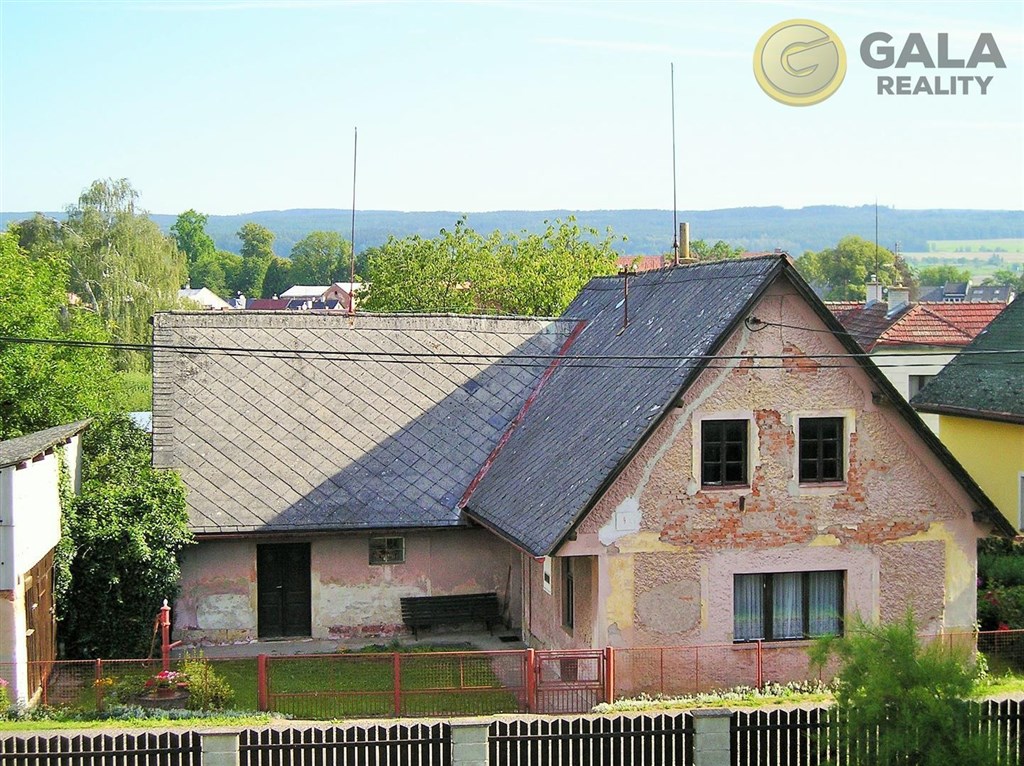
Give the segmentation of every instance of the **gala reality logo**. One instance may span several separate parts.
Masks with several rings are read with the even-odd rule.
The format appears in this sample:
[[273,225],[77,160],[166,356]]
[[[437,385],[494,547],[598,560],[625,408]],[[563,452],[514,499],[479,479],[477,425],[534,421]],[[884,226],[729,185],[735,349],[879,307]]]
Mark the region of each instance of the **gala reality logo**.
[[[876,75],[876,95],[910,95],[955,96],[986,95],[994,78],[994,74],[976,73],[982,65],[1004,70],[1006,65],[992,33],[979,33],[973,46],[963,51],[966,57],[958,57],[952,52],[948,33],[937,33],[932,47],[921,33],[910,33],[900,42],[886,31],[868,33],[860,43],[859,52],[863,64],[870,69],[894,72]],[[755,78],[765,93],[775,100],[790,106],[807,106],[819,103],[830,97],[841,85],[848,69],[844,45],[833,31],[819,22],[803,19],[794,19],[774,25],[760,39],[755,47],[753,65]],[[940,74],[929,74],[929,70],[940,70]]]

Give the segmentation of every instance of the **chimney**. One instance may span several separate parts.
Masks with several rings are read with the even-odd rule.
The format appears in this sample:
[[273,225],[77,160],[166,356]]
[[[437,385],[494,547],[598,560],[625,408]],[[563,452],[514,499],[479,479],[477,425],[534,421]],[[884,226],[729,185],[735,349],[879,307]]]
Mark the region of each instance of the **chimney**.
[[689,222],[680,222],[679,243],[679,254],[678,265],[686,265],[698,262],[696,258],[691,257],[690,253]]
[[908,304],[910,299],[910,292],[909,288],[899,285],[891,285],[888,289],[888,312],[892,313]]
[[866,304],[869,305],[873,303],[881,301],[883,297],[882,286],[875,274],[871,274],[866,284],[867,296]]

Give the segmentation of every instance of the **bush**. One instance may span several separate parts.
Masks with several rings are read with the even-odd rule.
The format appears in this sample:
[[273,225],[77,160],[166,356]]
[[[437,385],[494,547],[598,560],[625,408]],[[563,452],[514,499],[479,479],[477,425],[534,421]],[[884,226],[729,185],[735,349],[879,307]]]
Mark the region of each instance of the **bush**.
[[851,752],[850,764],[912,764],[916,766],[944,766],[955,762],[959,766],[972,766],[993,763],[990,739],[977,732],[971,735],[972,709],[968,700],[981,669],[971,663],[967,652],[946,648],[940,640],[922,646],[911,614],[901,622],[878,626],[855,625],[845,638],[828,637],[817,640],[811,650],[812,661],[822,667],[834,653],[841,663],[836,682],[836,708],[839,720],[845,723],[837,728],[833,746]]
[[1024,586],[1024,556],[1013,554],[1003,554],[981,553],[978,560],[979,575],[986,585]]
[[982,630],[1015,629],[1024,628],[1024,586],[1003,587],[998,585],[993,585],[979,592],[978,597],[978,621]]
[[188,708],[194,710],[223,710],[231,704],[234,698],[234,692],[225,678],[216,672],[212,666],[202,654],[186,655],[182,665],[182,671],[188,680],[189,697]]
[[10,708],[10,700],[8,692],[8,682],[0,676],[0,720],[2,720],[6,717],[8,709]]

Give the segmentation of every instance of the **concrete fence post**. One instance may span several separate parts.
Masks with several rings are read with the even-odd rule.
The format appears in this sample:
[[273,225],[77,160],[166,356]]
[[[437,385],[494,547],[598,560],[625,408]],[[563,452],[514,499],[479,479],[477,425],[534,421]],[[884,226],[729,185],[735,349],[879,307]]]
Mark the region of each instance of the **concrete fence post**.
[[201,766],[239,766],[239,736],[237,732],[201,732]]
[[693,711],[694,737],[694,766],[731,766],[731,711],[727,709],[704,709]]
[[489,722],[453,722],[451,724],[452,750],[452,766],[488,766],[488,738]]

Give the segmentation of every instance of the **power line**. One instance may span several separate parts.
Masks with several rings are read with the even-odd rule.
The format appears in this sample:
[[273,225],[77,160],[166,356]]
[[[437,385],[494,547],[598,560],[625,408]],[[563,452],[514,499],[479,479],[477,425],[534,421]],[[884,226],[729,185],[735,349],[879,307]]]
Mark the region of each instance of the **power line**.
[[[885,357],[905,357],[899,353],[871,354],[689,355],[626,355],[596,354],[590,355],[457,353],[401,351],[341,351],[333,350],[161,344],[140,344],[48,338],[22,338],[11,336],[0,336],[0,343],[51,345],[61,347],[110,349],[143,352],[163,351],[188,355],[217,355],[233,357],[292,359],[307,359],[394,364],[442,364],[457,366],[547,367],[554,363],[580,369],[678,369],[686,362],[710,362],[706,367],[716,369],[735,367],[744,369],[741,365],[712,364],[716,362],[763,362],[747,369],[789,369],[792,363],[812,361],[821,369],[856,368],[860,364],[825,364],[815,360],[838,361]],[[984,358],[978,364],[992,364],[992,358],[996,356],[996,364],[1024,364],[1024,350],[961,351],[959,356],[975,356]],[[933,367],[935,363],[925,362],[882,364],[875,362],[878,368],[902,368]],[[923,352],[914,356],[947,356],[947,352]],[[1022,358],[1005,361],[997,357],[1016,355]],[[777,360],[779,364],[764,364],[763,360]]]

